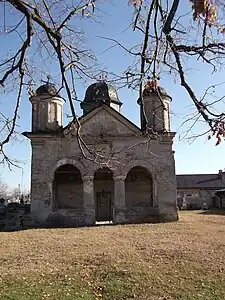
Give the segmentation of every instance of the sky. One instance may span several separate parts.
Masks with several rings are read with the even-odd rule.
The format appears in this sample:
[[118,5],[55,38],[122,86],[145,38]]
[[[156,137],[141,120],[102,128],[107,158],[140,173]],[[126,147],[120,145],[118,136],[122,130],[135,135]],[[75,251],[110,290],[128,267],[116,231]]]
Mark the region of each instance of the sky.
[[[174,142],[176,169],[176,174],[209,173],[217,173],[219,169],[225,169],[224,155],[225,147],[225,140],[220,146],[215,146],[216,139],[207,140],[207,136],[200,137],[190,144],[187,140],[180,140],[188,126],[180,128],[181,124],[187,119],[187,116],[193,116],[194,111],[192,103],[188,96],[187,92],[180,86],[179,82],[168,76],[161,78],[160,83],[172,97],[171,110],[171,119],[172,131],[177,132]],[[119,0],[111,4],[103,5],[98,13],[103,16],[102,22],[98,22],[92,26],[93,23],[82,24],[87,33],[88,46],[97,54],[99,60],[106,66],[108,71],[116,73],[126,69],[130,62],[130,59],[125,52],[118,48],[113,47],[112,49],[108,50],[113,44],[111,42],[101,38],[98,36],[113,38],[128,46],[138,43],[138,36],[129,28],[132,18],[132,8],[127,5],[127,1]],[[0,173],[1,179],[11,187],[16,187],[19,183],[24,191],[29,190],[30,186],[31,162],[31,148],[29,140],[19,136],[19,140],[8,144],[5,149],[8,156],[18,161],[21,168],[13,167],[11,171],[6,164],[0,166]],[[210,71],[206,65],[198,63],[194,65],[190,64],[190,71],[188,77],[189,82],[199,96],[203,95],[204,89],[213,84],[219,83],[223,82],[224,72],[223,70],[211,76]],[[126,88],[118,90],[119,99],[123,102],[122,113],[133,122],[138,125],[140,124],[139,113],[139,107],[137,103],[138,93]],[[31,107],[28,94],[24,93],[22,98],[19,116],[17,131],[20,132],[31,130]],[[12,93],[8,95],[0,94],[0,110],[8,115],[12,115],[12,109],[14,106],[16,94]],[[83,99],[87,86],[94,82],[90,81],[85,83],[78,83],[77,92],[78,99]],[[5,38],[3,49],[12,49],[16,43],[15,39],[10,38]],[[202,133],[205,128],[202,123],[198,123],[193,131],[196,133]],[[64,103],[64,108],[64,125],[68,123],[65,113],[69,111],[68,103]],[[225,95],[225,87],[222,85],[217,93],[220,95]],[[55,72],[54,66],[46,69],[46,73]],[[81,111],[79,107],[79,103],[76,103],[76,112],[81,116]],[[224,111],[224,104],[222,103],[219,108]],[[187,7],[183,7],[184,12]]]

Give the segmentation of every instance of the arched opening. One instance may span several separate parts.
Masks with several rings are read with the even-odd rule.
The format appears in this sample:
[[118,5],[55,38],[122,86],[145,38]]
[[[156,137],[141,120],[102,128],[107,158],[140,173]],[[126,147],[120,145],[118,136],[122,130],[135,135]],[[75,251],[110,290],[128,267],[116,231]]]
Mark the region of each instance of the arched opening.
[[153,193],[153,189],[152,178],[148,170],[143,167],[140,167],[136,166],[138,167],[133,167],[128,173],[126,177],[125,184],[125,196],[126,206],[127,208],[131,208],[135,206],[148,206],[148,207],[153,205],[153,199],[152,195]]
[[111,170],[107,168],[102,168],[98,170],[97,170],[94,175],[94,183],[95,205],[95,209],[96,221],[111,221],[113,218],[113,204],[114,190],[114,186],[113,175]]
[[83,208],[83,184],[80,171],[74,166],[69,164],[67,164],[58,168],[55,173],[54,182],[54,205],[56,208],[65,209],[72,209]]

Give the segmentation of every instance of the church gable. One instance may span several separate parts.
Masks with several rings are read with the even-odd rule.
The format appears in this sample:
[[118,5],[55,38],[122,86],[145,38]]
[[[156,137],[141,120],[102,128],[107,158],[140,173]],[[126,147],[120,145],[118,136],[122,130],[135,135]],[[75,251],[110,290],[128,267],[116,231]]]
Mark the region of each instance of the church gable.
[[[110,107],[102,106],[95,109],[86,116],[80,118],[81,129],[80,133],[84,136],[112,136],[131,136],[140,135],[141,132],[139,128]],[[70,128],[70,131],[76,131],[76,128],[72,127],[74,128]]]

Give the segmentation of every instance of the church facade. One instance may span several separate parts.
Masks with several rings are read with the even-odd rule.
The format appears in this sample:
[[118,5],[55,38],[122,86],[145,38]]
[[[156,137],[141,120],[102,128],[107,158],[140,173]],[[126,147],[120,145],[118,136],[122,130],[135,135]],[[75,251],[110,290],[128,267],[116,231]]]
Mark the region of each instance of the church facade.
[[31,212],[36,224],[55,227],[68,226],[90,226],[99,221],[111,221],[116,224],[158,222],[173,221],[178,220],[176,200],[176,183],[174,153],[172,149],[174,134],[170,129],[170,104],[171,98],[162,87],[155,91],[146,85],[143,95],[142,105],[145,109],[140,109],[141,121],[140,128],[123,116],[121,112],[121,103],[114,87],[102,81],[90,85],[86,91],[84,100],[81,104],[83,115],[66,126],[62,127],[63,101],[56,89],[52,84],[46,84],[39,87],[30,99],[32,106],[32,131],[22,133],[31,140],[32,153],[31,176]]

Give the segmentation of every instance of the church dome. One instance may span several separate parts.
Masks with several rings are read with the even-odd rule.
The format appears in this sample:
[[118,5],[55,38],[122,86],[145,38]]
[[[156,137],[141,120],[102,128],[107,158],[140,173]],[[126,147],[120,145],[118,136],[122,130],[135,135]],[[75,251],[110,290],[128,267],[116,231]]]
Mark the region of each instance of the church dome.
[[85,103],[107,101],[105,102],[113,103],[117,104],[121,106],[122,104],[119,99],[117,93],[116,88],[111,85],[103,81],[102,81],[91,84],[87,89],[85,95],[84,101]]
[[58,91],[58,90],[54,84],[47,83],[43,85],[41,85],[38,89],[37,87],[36,94],[39,96],[45,94],[47,94],[53,96],[59,96]]
[[[170,99],[170,101],[172,101],[172,97],[168,94],[164,88],[160,86],[158,86],[158,91],[161,97],[163,97],[163,100],[167,99],[165,98]],[[143,91],[143,96],[150,96],[152,92],[153,93],[156,93],[156,91],[150,87],[145,87]],[[139,104],[141,103],[141,99],[139,98],[137,101],[138,105]]]
[[158,88],[161,95],[169,98],[172,100],[171,96],[169,95],[163,87],[159,86]]

